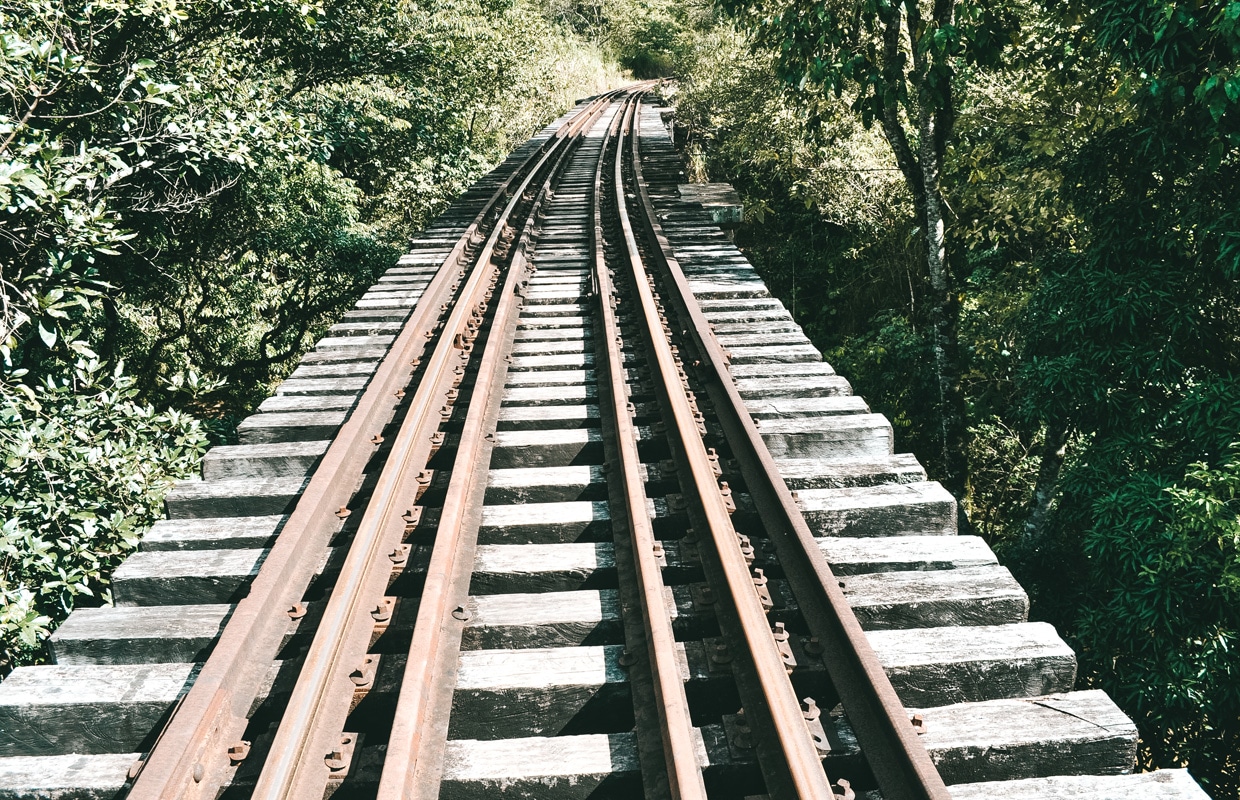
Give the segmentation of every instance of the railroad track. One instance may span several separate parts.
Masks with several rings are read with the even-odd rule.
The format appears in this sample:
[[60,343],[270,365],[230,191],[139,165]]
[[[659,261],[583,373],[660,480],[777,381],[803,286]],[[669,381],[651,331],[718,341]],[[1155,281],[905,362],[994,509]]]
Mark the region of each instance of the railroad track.
[[849,391],[700,207],[678,201],[679,159],[641,86],[586,101],[521,148],[450,210],[311,353],[260,412],[240,426],[241,445],[212,449],[201,481],[180,485],[168,499],[168,515],[115,575],[116,608],[76,610],[53,637],[54,665],[18,669],[0,687],[0,797],[503,798],[829,798],[859,794],[896,798],[1204,796],[1182,770],[1131,776],[1137,731],[1101,691],[1073,691],[1076,658],[1047,625],[1027,622],[1028,598],[980,539],[955,535],[955,502],[908,456],[892,455],[891,426]]

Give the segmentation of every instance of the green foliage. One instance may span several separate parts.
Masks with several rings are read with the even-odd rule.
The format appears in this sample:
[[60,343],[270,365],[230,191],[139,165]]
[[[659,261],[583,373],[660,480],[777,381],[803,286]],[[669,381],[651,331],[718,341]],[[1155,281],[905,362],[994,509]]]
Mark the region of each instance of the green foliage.
[[[572,39],[529,5],[447,2],[418,6],[355,0],[253,6],[228,0],[179,0],[173,3],[0,6],[5,56],[0,74],[0,137],[0,187],[8,199],[0,254],[6,296],[0,341],[9,363],[39,371],[43,359],[66,360],[93,352],[142,364],[143,389],[156,396],[162,373],[185,368],[229,375],[231,387],[219,400],[231,403],[254,397],[324,323],[323,312],[356,295],[390,251],[378,243],[398,244],[536,127],[560,112],[571,97],[592,93],[613,77],[597,51]],[[579,68],[571,75],[545,68],[570,50]],[[229,301],[219,289],[239,278],[238,297]],[[215,331],[229,333],[218,347],[210,338]]]
[[[836,368],[897,425],[897,447],[913,449],[936,478],[934,385],[927,367],[926,269],[919,265],[911,208],[919,202],[915,178],[901,191],[884,192],[881,172],[845,178],[848,169],[901,168],[858,133],[867,121],[880,123],[898,161],[900,129],[919,158],[927,109],[941,110],[942,181],[954,299],[959,305],[960,383],[968,403],[969,516],[1032,593],[1036,618],[1053,620],[1081,653],[1081,681],[1108,689],[1140,726],[1142,766],[1187,765],[1215,797],[1234,797],[1240,788],[1236,587],[1235,431],[1240,430],[1240,116],[1240,4],[1140,0],[1015,4],[996,17],[981,3],[955,3],[956,17],[934,22],[930,3],[737,2],[724,3],[754,37],[759,47],[746,56],[713,44],[720,60],[682,58],[681,138],[701,177],[735,182],[746,201],[749,220],[736,237]],[[901,13],[926,22],[886,50],[882,34]],[[803,104],[796,108],[780,95],[790,85]]]
[[[1190,763],[1196,776],[1222,792],[1240,777],[1240,733],[1234,723],[1240,716],[1240,661],[1234,653],[1240,637],[1240,504],[1240,451],[1236,448],[1216,468],[1200,462],[1188,465],[1179,479],[1172,481],[1159,473],[1138,469],[1109,479],[1090,494],[1091,529],[1083,541],[1088,560],[1084,576],[1092,590],[1083,599],[1074,632],[1090,682],[1110,691],[1119,703],[1136,714],[1142,729],[1143,755],[1148,764]],[[1075,477],[1067,491],[1081,491]]]
[[693,160],[708,164],[698,179],[733,181],[745,202],[748,223],[737,232],[738,240],[773,288],[786,298],[794,315],[816,341],[829,342],[867,329],[872,316],[896,302],[905,314],[912,313],[912,285],[922,281],[910,219],[913,204],[884,142],[845,113],[834,116],[823,135],[811,137],[803,107],[783,95],[769,56],[749,51],[746,41],[734,31],[722,28],[700,37],[682,55],[679,69],[684,73],[677,96],[677,135]]
[[[622,78],[600,44],[583,41],[533,1],[443,0],[419,4],[350,0],[248,2],[244,0],[115,0],[91,3],[0,0],[0,366],[6,425],[0,456],[10,461],[5,484],[13,509],[4,528],[7,570],[0,589],[0,657],[8,663],[34,656],[35,645],[81,595],[100,595],[110,569],[151,520],[170,476],[188,475],[205,438],[228,442],[234,424],[393,260],[403,243],[517,144],[583,96],[595,94]],[[132,371],[102,378],[125,362]]]
[[578,34],[598,43],[624,68],[640,79],[672,76],[677,59],[691,43],[695,33],[709,31],[714,25],[714,13],[708,0],[692,0],[688,2],[673,2],[669,0],[594,0],[587,2],[572,0],[545,0],[548,15]]
[[1219,796],[1234,795],[1240,779],[1235,756],[1240,736],[1234,681],[1240,662],[1231,644],[1240,631],[1235,606],[1234,438],[1240,426],[1240,366],[1236,241],[1240,179],[1237,116],[1218,77],[1240,65],[1240,43],[1224,9],[1168,3],[1103,3],[1082,12],[1081,44],[1115,60],[1127,110],[1067,149],[1061,195],[1080,220],[1082,234],[1075,248],[1051,250],[1040,259],[1042,278],[1029,305],[1027,356],[1020,372],[1023,411],[1030,420],[1065,423],[1079,433],[1062,478],[1050,535],[1034,552],[1021,553],[1021,571],[1034,577],[1042,612],[1066,627],[1083,652],[1082,677],[1111,691],[1142,727],[1142,756],[1147,765],[1185,764]]
[[972,483],[969,504],[970,520],[976,531],[985,538],[997,552],[1008,553],[1019,541],[1037,477],[1039,462],[1037,449],[1041,444],[1041,436],[1032,436],[999,415],[980,417],[975,409],[969,432],[969,457]]
[[[721,5],[753,30],[756,42],[776,54],[777,72],[786,85],[802,88],[808,85],[820,86],[838,98],[850,95],[851,108],[860,114],[866,126],[883,119],[888,110],[902,105],[912,117],[920,106],[950,110],[957,71],[968,66],[992,66],[998,63],[1005,47],[1012,42],[1019,23],[1012,11],[999,11],[988,3],[936,3],[932,13],[918,2],[886,2],[879,0],[812,2],[805,0],[722,0]],[[911,48],[895,38],[901,13],[910,15]],[[910,83],[905,80],[906,69],[917,73]]]
[[200,391],[186,406],[201,415],[245,407],[264,397],[271,378],[308,348],[341,309],[348,306],[395,260],[396,250],[362,234],[357,225],[359,192],[325,166],[306,162],[260,170],[195,213],[183,215],[161,247],[165,268],[155,277],[142,261],[121,257],[110,260],[107,278],[126,289],[122,304],[107,299],[94,327],[103,355],[128,359],[148,386],[193,371],[216,383],[213,391]]
[[[113,3],[72,5],[44,2],[0,5],[0,91],[5,98],[0,115],[0,193],[7,236],[0,238],[0,267],[5,275],[5,313],[0,319],[0,342],[5,360],[21,362],[26,349],[54,349],[58,341],[75,341],[71,309],[88,305],[101,287],[97,261],[132,247],[138,234],[127,226],[127,209],[161,210],[198,203],[211,192],[212,181],[230,181],[238,169],[254,163],[254,154],[270,148],[291,153],[309,145],[302,129],[280,106],[276,89],[245,78],[243,61],[201,54],[207,43],[238,43],[236,32],[281,23],[305,30],[312,26],[300,16],[300,5],[232,6],[224,0],[217,3]],[[193,44],[174,47],[184,36]]]
[[903,445],[915,450],[925,448],[933,434],[932,426],[925,425],[923,421],[933,415],[933,384],[931,344],[924,330],[918,330],[907,317],[888,312],[878,314],[870,323],[868,330],[843,340],[840,345],[825,351],[824,355],[839,372],[866,389],[875,409],[887,414]]
[[613,35],[613,42],[620,57],[621,64],[639,78],[652,78],[672,75],[673,61],[681,45],[685,23],[680,12],[681,4],[665,3],[632,3],[623,9],[619,9]]
[[194,472],[205,449],[205,437],[197,421],[175,410],[162,412],[136,401],[136,385],[118,369],[109,374],[98,361],[79,361],[70,373],[42,380],[35,388],[6,382],[0,386],[0,452],[4,458],[0,477],[0,504],[4,521],[0,531],[0,668],[4,672],[37,655],[43,636],[80,601],[107,601],[109,571],[136,546],[142,532],[162,513],[162,497],[174,480]]

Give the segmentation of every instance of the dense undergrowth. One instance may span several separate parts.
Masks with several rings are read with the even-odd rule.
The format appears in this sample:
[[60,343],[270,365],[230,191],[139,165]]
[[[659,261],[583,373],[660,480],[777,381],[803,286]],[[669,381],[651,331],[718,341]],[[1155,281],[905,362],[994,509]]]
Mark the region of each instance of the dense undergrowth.
[[[684,35],[678,52],[677,135],[699,178],[731,181],[748,206],[736,240],[838,371],[895,424],[898,448],[911,451],[962,500],[972,531],[985,537],[1031,593],[1034,617],[1053,622],[1079,653],[1079,686],[1104,688],[1140,725],[1142,766],[1187,766],[1215,798],[1240,796],[1240,506],[1240,246],[1240,3],[1032,3],[995,7],[966,1],[922,4],[918,25],[907,26],[913,4],[772,2],[723,2],[737,23]],[[935,284],[927,225],[928,167],[937,167],[946,289]],[[964,465],[943,458],[958,408]],[[949,333],[955,358],[936,358],[936,332]],[[897,30],[893,50],[879,41],[885,30]]]
[[409,237],[531,133],[582,98],[624,81],[620,45],[641,35],[606,18],[578,19],[565,7],[528,0],[448,0],[414,5],[355,0],[250,4],[231,0],[110,0],[100,3],[0,2],[0,358],[0,509],[0,673],[43,657],[43,640],[75,604],[108,602],[108,574],[156,517],[172,480],[193,474],[208,442],[222,440],[325,329],[393,260]]
[[162,512],[161,499],[174,480],[193,473],[205,449],[207,436],[199,421],[176,409],[157,413],[150,404],[138,401],[134,379],[125,376],[122,366],[107,372],[99,362],[82,360],[67,372],[0,397],[0,453],[5,454],[0,480],[0,503],[4,518],[0,536],[0,657],[12,665],[35,653],[53,625],[82,600],[108,602],[105,578]]
[[1188,765],[1218,799],[1240,793],[1240,454],[1240,4],[1117,0],[1005,4],[779,0],[673,3],[662,0],[445,0],[419,5],[352,0],[251,4],[229,0],[118,0],[89,4],[0,1],[0,356],[0,507],[0,669],[40,657],[42,639],[75,602],[106,602],[108,570],[133,544],[173,479],[193,472],[207,440],[220,440],[391,260],[406,239],[522,139],[577,99],[631,75],[676,74],[677,136],[696,179],[732,181],[748,207],[736,239],[835,367],[896,426],[898,441],[958,494],[972,531],[986,537],[1031,592],[1036,617],[1054,622],[1080,654],[1081,685],[1104,687],[1140,725],[1144,766]]

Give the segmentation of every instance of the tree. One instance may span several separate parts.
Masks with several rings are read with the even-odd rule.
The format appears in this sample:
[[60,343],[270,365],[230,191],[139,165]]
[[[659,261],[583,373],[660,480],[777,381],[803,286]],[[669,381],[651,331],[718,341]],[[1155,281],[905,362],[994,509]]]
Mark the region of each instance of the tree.
[[840,97],[847,93],[866,125],[879,124],[912,196],[922,236],[929,287],[926,303],[931,331],[939,434],[938,453],[946,486],[962,499],[967,488],[966,417],[960,386],[961,365],[957,339],[958,291],[949,258],[948,217],[942,183],[944,164],[956,117],[955,87],[965,69],[995,65],[1016,28],[1014,19],[982,4],[951,0],[893,2],[886,0],[810,2],[806,0],[721,0],[722,6],[752,29],[757,43],[775,52],[779,76],[796,92],[812,85]]
[[216,439],[230,436],[232,426],[388,265],[403,242],[536,128],[620,76],[597,48],[570,35],[532,2],[475,0],[387,3],[376,0],[122,0],[118,1],[0,0],[0,464],[0,505],[6,512],[0,536],[0,667],[37,656],[42,637],[83,597],[104,593],[108,572],[136,543],[172,480],[196,471],[208,430]]
[[1031,578],[1039,610],[1064,626],[1081,653],[1083,679],[1108,690],[1141,727],[1143,761],[1148,765],[1187,765],[1218,796],[1234,796],[1240,783],[1240,704],[1235,689],[1240,663],[1233,646],[1240,634],[1234,591],[1238,572],[1235,431],[1240,430],[1240,82],[1240,4],[1107,0],[1087,6],[1052,4],[1066,47],[1092,53],[1117,69],[1126,113],[1067,150],[1060,193],[1080,219],[1081,236],[1075,246],[1046,253],[1024,324],[1028,340],[1020,381],[1027,416],[1072,431],[1061,474],[1047,476],[1046,486],[1055,503],[1026,545],[1018,571]]

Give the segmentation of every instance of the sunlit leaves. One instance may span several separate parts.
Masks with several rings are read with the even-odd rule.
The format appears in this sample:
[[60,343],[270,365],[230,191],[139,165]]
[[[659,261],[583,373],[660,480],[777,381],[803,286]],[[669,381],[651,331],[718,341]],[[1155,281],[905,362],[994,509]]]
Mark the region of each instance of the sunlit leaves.
[[[146,402],[173,403],[202,417],[220,439],[395,257],[395,248],[534,130],[619,77],[597,47],[574,39],[530,3],[463,0],[397,4],[365,0],[105,0],[89,3],[0,0],[0,355],[0,457],[8,460],[0,486],[13,502],[0,551],[12,557],[0,566],[0,660],[32,648],[79,597],[98,595],[108,571],[149,521],[171,474],[187,473],[204,436],[198,425],[179,411],[156,414]],[[130,376],[101,377],[126,358]]]
[[106,587],[106,572],[137,544],[137,533],[161,514],[161,499],[173,480],[195,470],[206,440],[197,423],[176,412],[161,413],[134,401],[135,383],[118,372],[110,374],[96,361],[81,360],[67,375],[45,381],[34,388],[0,383],[0,510],[5,521],[0,529],[0,672],[34,653],[53,622],[64,617],[79,597],[97,597]]
[[1240,642],[1240,625],[1234,610],[1240,602],[1240,463],[1234,450],[1215,467],[1202,463],[1189,464],[1178,479],[1170,480],[1141,471],[1111,485],[1093,501],[1094,528],[1084,542],[1094,573],[1108,575],[1081,615],[1076,635],[1087,644],[1090,660],[1107,659],[1097,677],[1122,704],[1140,713],[1146,747],[1159,760],[1187,758],[1198,765],[1195,774],[1217,783],[1240,738],[1234,723],[1240,716],[1240,666],[1235,649]]

